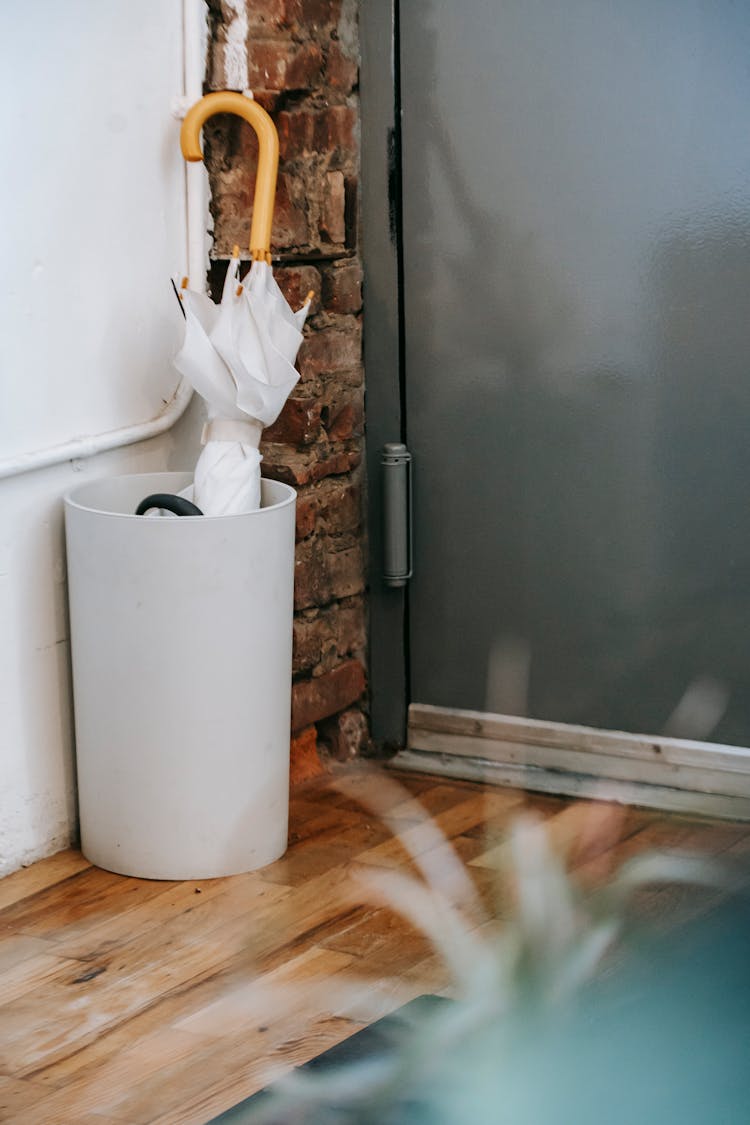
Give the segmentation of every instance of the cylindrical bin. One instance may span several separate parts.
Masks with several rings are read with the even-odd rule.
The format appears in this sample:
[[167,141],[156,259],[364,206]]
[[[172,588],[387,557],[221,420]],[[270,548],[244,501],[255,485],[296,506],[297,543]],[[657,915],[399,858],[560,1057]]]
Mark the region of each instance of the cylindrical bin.
[[133,515],[140,499],[157,492],[177,493],[190,482],[190,474],[163,473],[117,477],[84,484],[65,498],[78,783],[82,850],[92,863],[118,873],[147,878],[178,880],[221,876],[256,869],[283,855],[287,844],[295,519],[295,491],[284,483],[262,480],[262,508],[246,514],[214,517],[151,517]]

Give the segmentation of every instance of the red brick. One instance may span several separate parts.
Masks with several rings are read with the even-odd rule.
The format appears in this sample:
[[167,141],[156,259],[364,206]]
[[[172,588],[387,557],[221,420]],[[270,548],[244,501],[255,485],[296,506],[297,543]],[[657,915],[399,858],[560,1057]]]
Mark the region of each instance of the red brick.
[[295,559],[294,592],[294,606],[296,610],[325,605],[332,600],[333,594],[331,578],[326,553],[326,541],[319,539],[314,539],[298,544]]
[[347,318],[341,325],[320,330],[305,340],[299,355],[299,367],[302,379],[309,380],[324,374],[355,368],[361,363],[361,327],[358,321],[353,318]]
[[298,494],[296,509],[297,540],[304,539],[316,531],[330,534],[356,530],[361,524],[361,494],[359,486],[347,480],[343,481],[336,478],[329,478],[321,483],[313,486]]
[[[227,84],[224,69],[224,59],[223,50],[219,51],[214,50],[208,64],[206,87],[208,91],[220,91],[225,89]],[[281,96],[281,91],[257,89],[253,91],[255,101],[270,114],[274,115],[279,107]]]
[[[290,6],[290,0],[247,0],[245,4],[249,27],[256,33],[264,28],[275,30],[282,28],[288,21],[287,13]],[[226,40],[227,30],[237,17],[235,6],[224,0],[208,0],[208,6],[215,21],[214,28],[213,42],[223,47]]]
[[357,404],[347,403],[337,411],[327,429],[329,439],[335,441],[349,439],[362,434],[362,410]]
[[297,734],[292,736],[290,748],[290,786],[294,786],[324,773],[325,769],[318,753],[317,732],[314,725],[310,725]]
[[321,403],[311,399],[289,398],[276,422],[264,431],[264,440],[272,442],[281,442],[298,445],[309,445],[317,438],[321,431]]
[[322,300],[325,307],[329,311],[341,314],[354,314],[360,311],[362,306],[362,270],[358,262],[347,262],[336,267],[327,269],[322,280]]
[[[308,673],[321,663],[327,653],[336,653],[336,644],[327,618],[316,616],[309,619],[299,614],[295,618],[293,628],[293,653],[292,668],[293,674]],[[335,610],[337,605],[329,607],[331,611]]]
[[294,604],[296,610],[326,605],[336,598],[345,598],[361,592],[364,588],[364,565],[361,547],[357,545],[343,550],[332,549],[332,541],[328,536],[304,541],[298,545],[295,559]]
[[349,479],[345,481],[336,479],[325,482],[320,492],[319,524],[328,534],[356,530],[362,522],[362,499],[360,486]]
[[312,41],[299,45],[289,41],[251,39],[249,43],[248,62],[248,75],[249,85],[252,90],[264,90],[287,91],[312,89],[320,83],[324,60],[320,46]]
[[353,392],[342,393],[337,389],[329,396],[321,412],[323,421],[328,439],[333,442],[344,441],[361,436],[364,428],[364,407],[362,393]]
[[292,731],[297,731],[345,709],[358,700],[365,690],[365,675],[364,668],[360,661],[352,659],[347,661],[321,676],[294,684],[292,690]]
[[293,649],[292,670],[294,675],[309,673],[319,665],[327,650],[336,650],[325,623],[316,618],[308,620],[301,614],[297,614],[294,619],[293,632]]
[[217,187],[224,209],[228,214],[224,216],[232,221],[240,220],[249,223],[254,193],[255,173],[256,165],[253,158],[246,162],[240,159],[234,161],[231,167],[219,177]]
[[355,450],[343,450],[331,452],[310,447],[306,450],[299,451],[290,446],[264,442],[260,449],[263,454],[263,476],[300,487],[333,476],[346,473],[361,464],[361,454]]
[[350,451],[343,451],[334,454],[314,464],[311,471],[311,479],[315,481],[321,480],[327,477],[346,473],[361,463],[361,454]]
[[364,599],[360,596],[340,602],[336,607],[336,627],[335,638],[338,652],[342,655],[363,653],[366,646],[366,620]]
[[296,508],[296,540],[300,541],[308,537],[315,531],[317,519],[317,506],[313,497],[309,494],[298,493]]
[[223,40],[216,38],[208,44],[206,66],[206,89],[215,91],[226,87],[226,81],[224,67],[224,57]]
[[344,175],[338,171],[326,173],[325,187],[322,200],[320,230],[323,240],[330,243],[343,245],[346,237],[345,212],[345,198]]
[[358,756],[369,744],[368,724],[366,716],[359,709],[349,708],[335,716],[321,721],[319,731],[321,740],[333,758],[340,761],[350,760]]
[[275,91],[267,91],[259,90],[254,92],[254,100],[271,115],[274,116],[282,100],[280,93]]
[[337,598],[345,598],[364,591],[364,562],[361,547],[358,545],[347,550],[334,552],[328,555],[328,568],[333,595]]
[[286,0],[286,11],[287,19],[305,27],[309,31],[324,27],[335,27],[338,23],[340,17],[342,0]]
[[303,454],[290,453],[283,447],[276,447],[270,443],[266,443],[261,446],[263,456],[262,473],[263,477],[284,482],[296,486],[301,486],[309,483],[311,479],[311,468],[309,458]]
[[294,178],[284,173],[280,173],[278,178],[272,232],[273,247],[282,248],[310,245],[310,234],[306,200],[303,187]]
[[[248,25],[251,31],[256,33],[265,29],[276,30],[284,28],[289,23],[288,8],[288,0],[247,0],[246,7],[248,19]],[[232,12],[228,13],[231,19]]]
[[217,115],[216,120],[226,122],[227,132],[226,144],[234,173],[242,176],[247,190],[251,198],[254,191],[254,184],[258,161],[258,144],[257,135],[249,123],[234,115]]
[[277,115],[275,122],[279,136],[280,156],[282,160],[291,160],[311,153],[314,149],[314,128],[315,118],[313,114],[303,110],[283,111]]
[[325,607],[308,610],[296,617],[294,623],[293,674],[328,671],[348,656],[359,656],[364,652],[366,643],[364,603],[362,597],[354,597],[340,602],[334,602]]
[[332,154],[356,154],[356,139],[357,111],[351,106],[331,106],[316,117],[314,128],[313,144],[316,151]]
[[338,43],[333,42],[329,48],[327,53],[325,71],[325,80],[327,85],[344,93],[349,93],[357,83],[358,77],[358,61],[344,52]]
[[291,308],[296,311],[301,308],[309,292],[314,292],[308,316],[314,316],[321,308],[321,296],[323,285],[320,273],[314,266],[293,266],[291,267],[279,267],[273,272],[276,280]]
[[[305,506],[314,516],[314,530],[329,534],[339,534],[343,532],[356,530],[361,524],[362,515],[360,486],[349,479],[329,478],[311,489],[304,497]],[[298,498],[298,510],[301,505]]]
[[[346,386],[353,387],[362,387],[364,378],[364,371],[361,363],[350,369],[339,371],[335,373],[335,380],[336,384],[342,387]],[[327,382],[329,380],[323,379]]]

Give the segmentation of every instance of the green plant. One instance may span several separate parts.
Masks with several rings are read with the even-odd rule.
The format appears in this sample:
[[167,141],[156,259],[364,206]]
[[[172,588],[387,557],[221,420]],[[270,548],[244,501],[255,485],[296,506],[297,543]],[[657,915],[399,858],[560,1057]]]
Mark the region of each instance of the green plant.
[[[515,888],[510,918],[497,923],[483,905],[469,875],[434,823],[426,817],[418,832],[401,837],[421,877],[375,868],[363,877],[363,890],[370,901],[386,904],[427,935],[451,972],[453,1001],[425,1010],[409,1008],[396,1020],[388,1047],[368,1059],[321,1073],[297,1071],[279,1083],[272,1096],[259,1102],[247,1122],[370,1123],[428,1122],[432,1125],[462,1125],[471,1121],[541,1122],[538,1116],[524,1116],[524,1106],[549,1082],[566,1084],[560,1070],[582,1028],[591,1005],[591,989],[606,956],[625,935],[630,921],[628,907],[633,892],[647,884],[683,882],[727,886],[727,872],[706,858],[649,852],[628,861],[600,888],[586,893],[573,879],[551,845],[544,823],[528,815],[519,817],[510,828],[497,886]],[[385,820],[395,799],[392,782],[384,780],[367,802]],[[357,981],[347,987],[356,995]],[[568,1125],[565,1116],[553,1119]]]

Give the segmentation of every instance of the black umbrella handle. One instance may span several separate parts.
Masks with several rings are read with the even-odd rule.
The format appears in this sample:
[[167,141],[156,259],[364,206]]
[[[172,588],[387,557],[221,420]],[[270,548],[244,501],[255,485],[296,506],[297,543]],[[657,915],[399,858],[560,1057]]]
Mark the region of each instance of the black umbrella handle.
[[157,493],[149,495],[141,501],[135,511],[135,515],[143,515],[149,510],[157,508],[167,510],[177,516],[202,516],[203,512],[192,502],[178,495]]

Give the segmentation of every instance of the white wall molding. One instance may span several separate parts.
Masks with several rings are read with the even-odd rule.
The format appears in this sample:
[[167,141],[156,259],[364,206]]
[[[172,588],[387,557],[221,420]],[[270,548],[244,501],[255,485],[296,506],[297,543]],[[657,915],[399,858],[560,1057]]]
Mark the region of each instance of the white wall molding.
[[396,756],[394,766],[567,795],[596,798],[705,815],[750,820],[750,749],[656,736],[652,737],[515,717],[413,704],[409,712],[408,749]]

